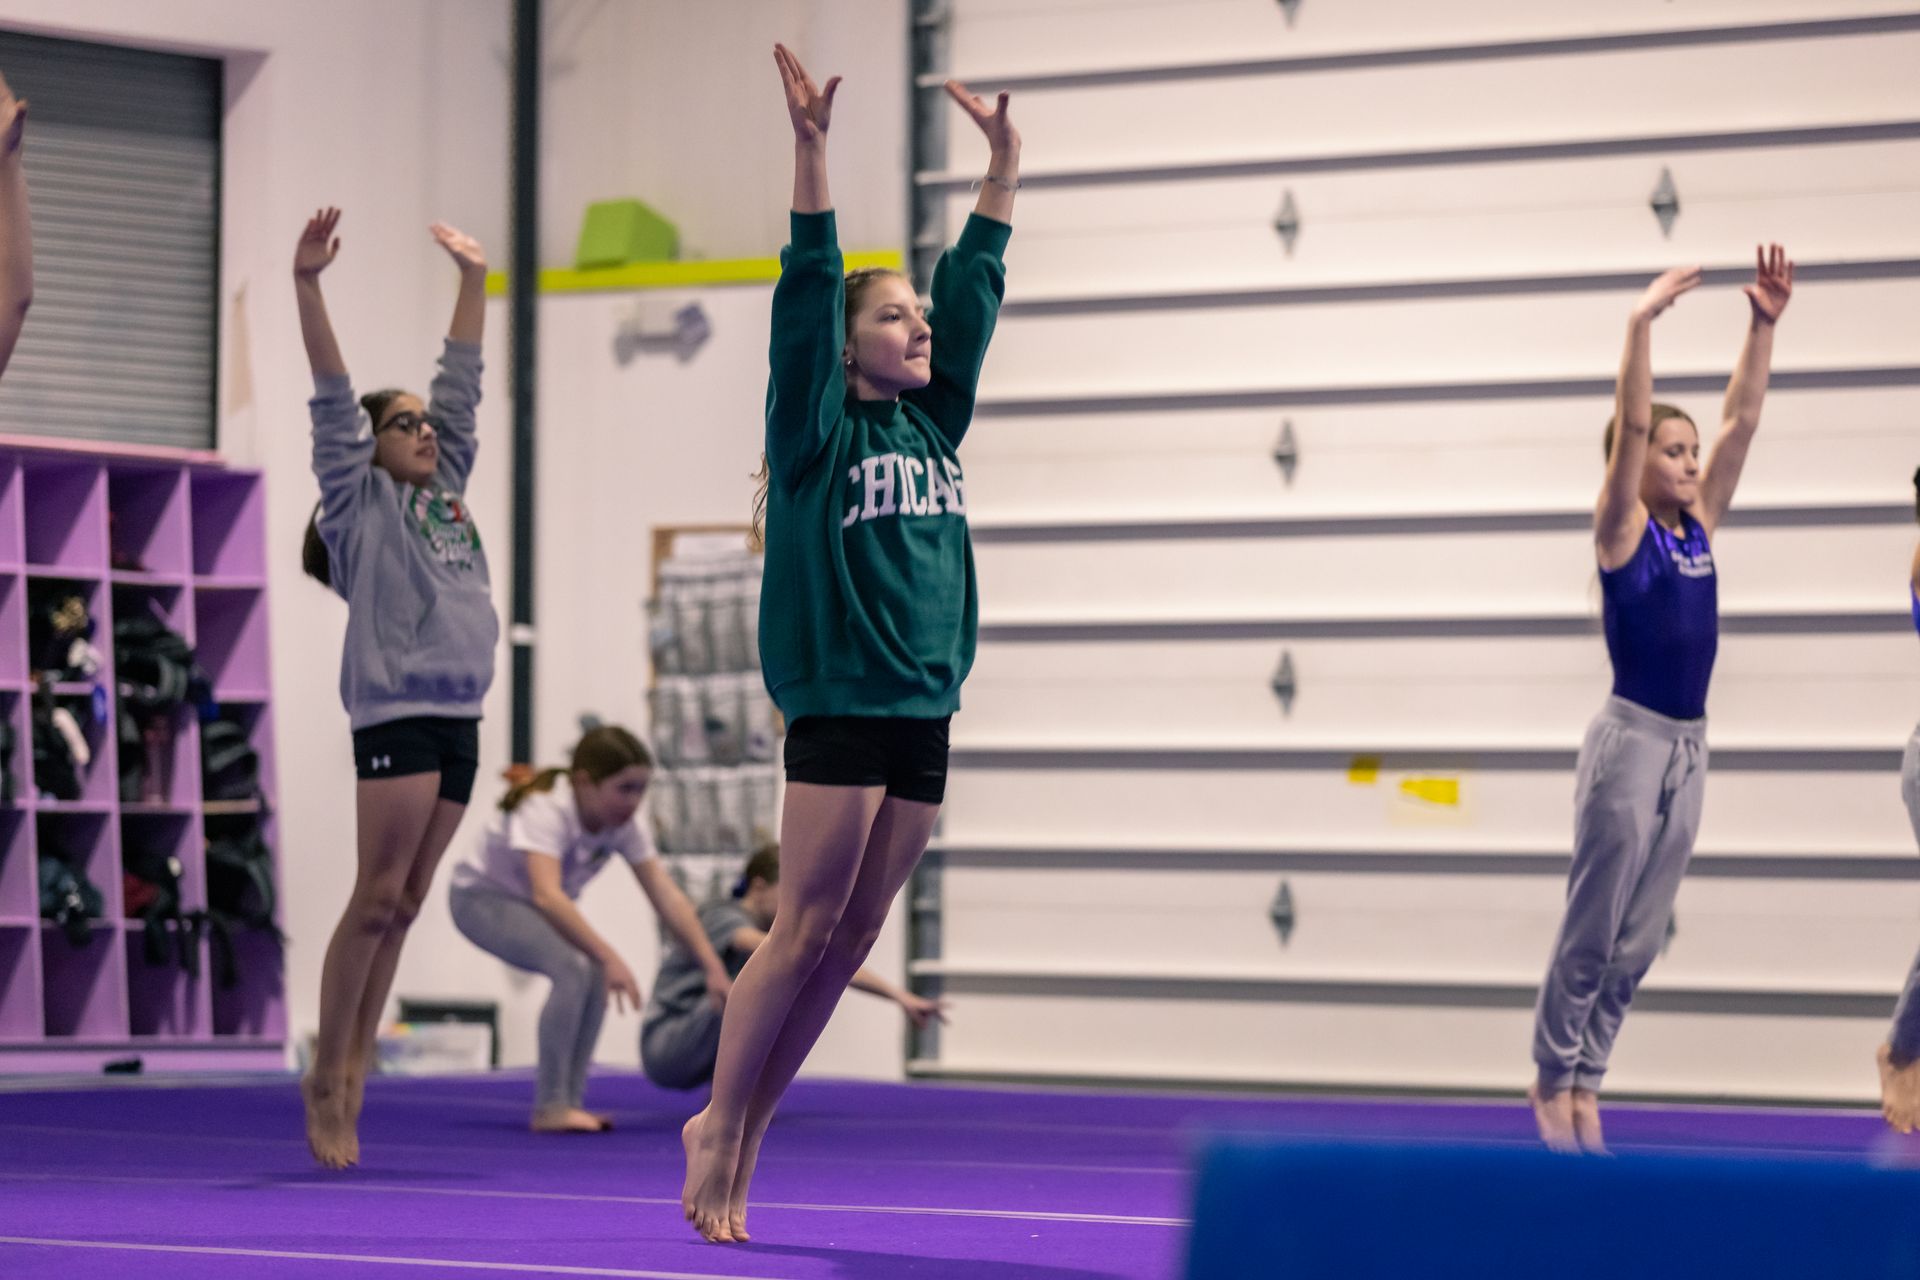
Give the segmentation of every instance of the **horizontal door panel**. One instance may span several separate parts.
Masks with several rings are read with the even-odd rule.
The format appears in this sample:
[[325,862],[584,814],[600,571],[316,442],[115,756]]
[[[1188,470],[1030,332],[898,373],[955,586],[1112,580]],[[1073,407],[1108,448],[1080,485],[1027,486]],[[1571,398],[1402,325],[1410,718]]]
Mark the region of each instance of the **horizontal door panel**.
[[[1011,315],[1001,320],[982,376],[982,398],[1235,390],[1258,387],[1386,386],[1570,377],[1605,369],[1619,358],[1628,314],[1642,286],[1637,279],[1630,288],[1534,295],[1330,303],[1301,306],[1244,305],[1077,315]],[[1920,347],[1920,279],[1811,282],[1800,287],[1776,341],[1776,367],[1801,369],[1911,366]],[[1750,304],[1732,284],[1703,288],[1678,302],[1653,328],[1654,371],[1697,373],[1732,369],[1749,322]]]
[[[955,744],[1262,747],[1377,739],[1391,745],[1473,743],[1499,739],[1577,741],[1612,685],[1604,641],[1595,637],[1266,641],[994,642],[983,645],[965,690],[965,714],[956,723]],[[1710,741],[1756,745],[1903,742],[1920,714],[1920,645],[1912,633],[1835,635],[1739,635],[1723,638],[1709,697]],[[1274,690],[1285,656],[1284,699]]]
[[[1400,1088],[1511,1089],[1517,1110],[1530,1073],[1531,1011],[1525,1007],[1471,1008],[1261,1002],[1181,996],[1099,998],[972,993],[956,982],[949,985],[950,1016],[941,1033],[941,1062],[946,1069],[1106,1078],[1153,1078]],[[1608,1078],[1608,1089],[1708,1096],[1813,1098],[1865,1102],[1877,1096],[1873,1052],[1887,1032],[1884,1018],[1681,1014],[1640,1010],[1623,1027]]]
[[[1440,514],[1591,509],[1603,474],[1601,434],[1612,405],[1599,399],[1567,398],[1029,417],[989,415],[976,420],[964,446],[970,516],[980,528],[998,524]],[[1772,391],[1767,398],[1759,437],[1744,467],[1736,510],[1753,505],[1904,501],[1914,460],[1914,423],[1920,420],[1920,387]],[[1706,430],[1709,450],[1719,405],[1710,396],[1678,397]],[[1294,467],[1290,481],[1275,461],[1285,423]]]
[[[1470,614],[1483,608],[1598,613],[1600,598],[1590,532],[1572,531],[1285,538],[1175,538],[1105,543],[981,543],[976,549],[983,621],[1008,622],[1033,619],[1306,617],[1331,613],[1391,617]],[[1915,534],[1898,524],[1811,528],[1750,527],[1724,529],[1714,545],[1721,610],[1789,607],[1796,611],[1904,608]]]
[[[951,966],[1167,975],[1214,974],[1273,979],[1532,985],[1539,981],[1563,913],[1565,876],[1283,873],[1177,870],[956,867],[945,869],[940,881],[942,962]],[[1782,990],[1898,993],[1920,940],[1920,884],[1865,881],[1753,880],[1715,877],[1686,880],[1676,907],[1674,936],[1647,979],[1647,989]],[[1284,883],[1287,909],[1284,935],[1271,914]]]
[[1470,0],[1442,8],[1417,0],[1386,0],[1301,6],[1290,19],[1273,0],[1185,0],[1145,4],[1134,0],[965,0],[952,6],[949,58],[957,74],[976,79],[1198,62],[1335,55],[1391,48],[1655,33],[1678,28],[1803,21],[1901,13],[1911,8],[1897,0],[1844,0],[1694,0],[1682,7],[1665,0],[1623,0],[1602,6],[1516,5],[1497,0]]
[[[1910,72],[1920,61],[1920,32],[1899,31],[1809,39],[1708,44],[1316,70],[1290,74],[1251,74],[1023,91],[1015,108],[1029,171],[1435,148],[1708,131],[1823,126],[1912,118],[1920,113],[1920,82]],[[946,111],[948,165],[966,171],[985,153],[978,129],[962,112]]]
[[[953,844],[1043,844],[1217,848],[1271,847],[1524,852],[1568,849],[1572,832],[1572,769],[1430,769],[1413,762],[1356,755],[1346,768],[970,768],[961,760],[950,781],[940,835]],[[1809,768],[1791,771],[1735,770],[1721,761],[1710,766],[1698,849],[1758,854],[1846,853],[1902,856],[1915,853],[1915,841],[1894,772]]]

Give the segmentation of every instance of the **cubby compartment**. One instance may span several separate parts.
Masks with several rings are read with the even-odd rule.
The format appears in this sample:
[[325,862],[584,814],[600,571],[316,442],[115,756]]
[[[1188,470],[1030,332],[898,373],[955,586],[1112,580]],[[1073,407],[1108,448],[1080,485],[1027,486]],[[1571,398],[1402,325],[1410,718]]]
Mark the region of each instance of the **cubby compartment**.
[[105,469],[97,460],[36,457],[22,462],[25,563],[29,566],[104,575],[108,567]]
[[27,593],[25,579],[17,573],[0,572],[0,689],[23,686],[29,676],[26,622]]
[[196,577],[215,582],[259,585],[265,581],[264,491],[258,473],[207,471],[191,475],[191,515],[193,570]]
[[0,924],[0,1043],[26,1043],[40,1041],[44,1034],[39,934],[37,922],[19,925]]
[[282,1042],[286,1034],[286,1017],[283,944],[276,934],[255,930],[235,930],[230,933],[234,982],[229,986],[221,980],[219,952],[224,943],[209,938],[213,955],[212,1022],[214,1036]]
[[187,476],[178,466],[158,465],[149,467],[120,464],[108,469],[108,502],[109,563],[113,574],[130,578],[184,579],[192,569]]
[[0,928],[31,925],[38,919],[39,907],[38,877],[32,815],[22,808],[0,809]]
[[264,590],[246,587],[221,588],[203,584],[194,592],[194,636],[199,661],[213,682],[216,702],[265,702],[269,692],[269,665],[266,600]]
[[0,722],[4,722],[7,730],[0,745],[6,748],[0,755],[0,812],[15,812],[30,804],[34,793],[31,769],[30,695],[22,688],[0,688]]
[[22,500],[22,469],[18,459],[10,456],[0,456],[0,570],[11,571],[24,567],[25,560]]
[[[188,811],[198,797],[198,706],[184,701],[167,711],[141,711],[139,702],[127,703],[139,688],[148,688],[156,673],[137,662],[123,668],[116,638],[115,671],[116,716],[129,711],[131,720],[125,726],[116,721],[118,793],[123,812]],[[112,594],[116,627],[135,617],[150,617],[191,644],[194,610],[185,586],[115,581]]]
[[[131,1034],[137,1037],[199,1038],[212,1032],[206,945],[200,929],[205,903],[204,869],[196,821],[188,814],[123,814],[121,821],[121,862],[126,875],[123,885],[123,909],[126,914],[126,950]],[[136,898],[143,880],[174,898],[170,911],[150,912]]]

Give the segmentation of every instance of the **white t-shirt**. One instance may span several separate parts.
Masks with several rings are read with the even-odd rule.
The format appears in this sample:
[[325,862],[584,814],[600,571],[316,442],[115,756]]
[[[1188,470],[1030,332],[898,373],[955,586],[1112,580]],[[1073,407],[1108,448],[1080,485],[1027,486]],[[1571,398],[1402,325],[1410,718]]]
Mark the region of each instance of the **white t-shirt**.
[[493,809],[479,847],[455,869],[453,884],[463,887],[482,886],[530,899],[532,895],[525,854],[533,851],[559,859],[563,892],[572,900],[616,853],[635,867],[657,856],[652,841],[635,819],[618,828],[589,833],[583,826],[569,775],[562,774],[548,792],[528,792],[511,813]]

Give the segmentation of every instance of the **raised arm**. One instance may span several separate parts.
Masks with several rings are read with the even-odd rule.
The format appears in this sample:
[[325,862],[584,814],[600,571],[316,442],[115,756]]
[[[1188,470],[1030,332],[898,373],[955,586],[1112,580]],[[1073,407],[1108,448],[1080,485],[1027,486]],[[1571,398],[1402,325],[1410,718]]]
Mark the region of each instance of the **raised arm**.
[[435,222],[430,229],[434,238],[447,252],[460,272],[456,301],[438,371],[429,390],[431,414],[441,443],[436,478],[444,488],[463,494],[477,453],[476,409],[481,397],[481,350],[485,313],[486,256],[478,241],[446,223]]
[[1594,532],[1599,565],[1604,569],[1616,568],[1631,558],[1637,548],[1649,514],[1639,494],[1650,440],[1652,404],[1650,332],[1653,321],[1681,295],[1700,284],[1701,272],[1698,266],[1669,269],[1650,284],[1631,311],[1624,350],[1617,380],[1612,447],[1595,514]]
[[774,53],[794,134],[795,166],[790,242],[781,255],[782,272],[773,294],[766,447],[773,482],[788,485],[820,456],[839,421],[846,389],[842,350],[844,346],[844,266],[827,189],[825,144],[838,77],[819,90],[791,51],[777,44]]
[[332,263],[342,243],[335,233],[341,214],[338,208],[326,208],[310,218],[297,244],[293,268],[301,329],[314,379],[347,376],[347,370],[331,325],[319,280],[321,273]]
[[380,473],[370,465],[375,445],[362,408],[358,404],[326,310],[318,278],[339,252],[340,242],[333,234],[341,215],[337,208],[319,211],[309,220],[295,248],[294,279],[302,332],[314,380],[314,394],[309,402],[312,430],[313,468],[321,490],[321,505],[316,521],[333,560],[331,571],[334,587],[344,595],[355,570],[351,540],[343,535],[355,524],[361,501]]
[[1769,380],[1775,327],[1791,296],[1794,268],[1780,244],[1757,248],[1756,280],[1743,289],[1750,303],[1750,324],[1724,398],[1722,423],[1701,478],[1700,519],[1710,536],[1730,507],[1760,415]]
[[625,1011],[627,1001],[635,1011],[641,1007],[643,1000],[637,979],[616,950],[592,928],[563,887],[560,862],[556,855],[524,849],[532,904],[574,947],[597,962],[602,967],[605,988],[618,1010]]
[[841,77],[830,77],[824,89],[818,87],[792,52],[783,45],[776,43],[774,54],[781,76],[795,141],[795,172],[792,210],[796,213],[820,213],[831,209],[826,168],[826,139],[833,103]]
[[23,134],[28,108],[27,101],[15,99],[4,78],[0,76],[0,372],[4,372],[17,342],[33,295],[33,277],[30,215],[22,155]]
[[[867,968],[861,966],[852,977],[849,984],[852,988],[896,1003],[915,1026],[923,1028],[931,1021],[947,1022],[948,1003],[916,995],[886,980]],[[767,940],[767,933],[751,926],[744,925],[735,929],[728,939],[728,945],[735,950],[751,953]]]
[[974,213],[1010,225],[1015,193],[1019,186],[1021,138],[1008,116],[1009,93],[1000,92],[992,109],[958,80],[945,81],[945,89],[958,106],[969,115],[987,138],[990,148],[989,160]]
[[951,98],[979,127],[989,143],[990,156],[976,205],[954,246],[942,255],[933,272],[929,321],[933,329],[930,381],[926,387],[906,393],[904,397],[922,407],[952,447],[957,449],[968,429],[974,409],[979,376],[994,330],[1005,284],[1004,252],[1010,236],[1010,220],[1019,177],[1021,139],[1008,114],[1008,95],[1001,92],[992,108],[955,80],[945,85]]
[[701,924],[697,910],[675,882],[660,858],[651,858],[633,865],[634,875],[653,906],[663,925],[687,953],[698,962],[705,974],[708,998],[717,1007],[723,1007],[731,986],[731,978]]
[[447,223],[436,222],[430,225],[430,233],[452,259],[459,271],[459,286],[448,335],[451,340],[478,345],[482,341],[485,315],[485,284],[487,265],[485,253],[477,240]]

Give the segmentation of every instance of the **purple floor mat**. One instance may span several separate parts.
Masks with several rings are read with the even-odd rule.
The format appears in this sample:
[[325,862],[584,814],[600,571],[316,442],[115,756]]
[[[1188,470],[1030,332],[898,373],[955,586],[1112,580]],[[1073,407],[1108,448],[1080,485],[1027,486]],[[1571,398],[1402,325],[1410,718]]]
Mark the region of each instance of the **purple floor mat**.
[[[362,1122],[363,1164],[342,1175],[314,1170],[301,1137],[299,1100],[293,1081],[0,1093],[0,1277],[279,1277],[553,1275],[841,1280],[1001,1278],[1031,1280],[1176,1276],[1183,1254],[1192,1149],[1209,1133],[1417,1142],[1533,1143],[1525,1105],[1373,1099],[1260,1099],[801,1081],[772,1132],[756,1178],[751,1245],[706,1246],[679,1219],[680,1125],[700,1099],[656,1090],[637,1075],[598,1076],[589,1104],[616,1115],[616,1132],[590,1136],[534,1136],[524,1126],[532,1088],[525,1076],[374,1082]],[[1618,1149],[1754,1151],[1819,1159],[1904,1159],[1875,1116],[1858,1112],[1619,1106],[1609,1112],[1609,1138]]]

